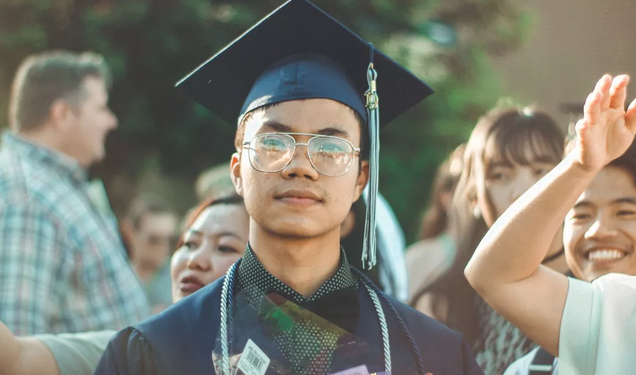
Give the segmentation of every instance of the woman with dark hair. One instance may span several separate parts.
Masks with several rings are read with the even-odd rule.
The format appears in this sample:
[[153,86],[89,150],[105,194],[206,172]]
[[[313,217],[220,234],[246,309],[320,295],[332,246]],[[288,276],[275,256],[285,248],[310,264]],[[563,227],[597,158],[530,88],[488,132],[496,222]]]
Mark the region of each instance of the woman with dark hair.
[[[463,169],[453,200],[452,215],[457,224],[457,256],[449,271],[430,286],[416,294],[413,301],[450,327],[462,333],[473,347],[480,365],[486,374],[502,374],[508,365],[531,350],[536,345],[511,324],[491,309],[477,294],[465,278],[463,270],[487,230],[502,213],[522,194],[556,165],[563,158],[564,136],[555,123],[547,114],[530,109],[505,108],[492,110],[478,122],[466,146]],[[562,273],[567,272],[567,265],[563,256],[562,236],[560,231],[554,238],[544,264]]]
[[[249,217],[241,197],[233,196],[221,199],[208,199],[193,209],[186,219],[186,229],[179,241],[177,249],[172,258],[171,265],[172,293],[173,301],[176,302],[192,294],[222,276],[233,263],[242,256],[248,240]],[[45,335],[16,338],[0,321],[0,375],[88,375],[93,374],[100,358],[115,331],[104,331],[73,334]]]
[[452,198],[462,170],[462,163],[465,144],[458,146],[449,157],[438,169],[431,194],[429,207],[424,216],[419,241],[408,247],[406,253],[406,261],[408,266],[409,286],[409,299],[411,299],[414,293],[425,288],[446,272],[453,263],[456,255],[456,249],[455,230],[450,213]]

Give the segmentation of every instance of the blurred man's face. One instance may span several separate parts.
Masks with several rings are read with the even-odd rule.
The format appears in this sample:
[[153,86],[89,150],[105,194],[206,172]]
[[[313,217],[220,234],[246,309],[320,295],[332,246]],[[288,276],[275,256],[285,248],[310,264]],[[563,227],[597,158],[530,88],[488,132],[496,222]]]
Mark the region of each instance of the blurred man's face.
[[576,277],[587,281],[591,281],[608,273],[622,273],[636,276],[636,189],[631,175],[622,169],[610,166],[603,169],[594,179],[567,215],[564,227],[564,242],[568,264]]
[[147,213],[142,216],[137,228],[133,228],[131,242],[131,257],[137,265],[147,270],[157,270],[165,264],[169,258],[172,252],[176,241],[177,219],[172,213]]
[[64,152],[76,159],[82,166],[88,166],[103,159],[105,155],[105,140],[109,132],[116,128],[118,122],[116,117],[108,106],[108,94],[107,87],[103,79],[93,76],[87,76],[83,81],[79,103],[73,108],[71,123],[65,130],[65,143]]

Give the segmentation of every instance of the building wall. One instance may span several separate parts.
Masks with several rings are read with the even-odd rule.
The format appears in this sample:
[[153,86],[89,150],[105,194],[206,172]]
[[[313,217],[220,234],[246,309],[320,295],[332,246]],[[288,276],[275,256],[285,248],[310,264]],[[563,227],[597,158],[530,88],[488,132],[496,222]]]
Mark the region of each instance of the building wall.
[[534,103],[546,110],[565,126],[572,118],[558,109],[561,103],[583,103],[587,95],[593,88],[596,81],[605,73],[616,74],[628,72],[634,79],[627,99],[633,99],[636,95],[636,16],[636,0],[542,0],[524,1],[519,3],[533,15],[533,24],[527,42],[515,52],[504,57],[496,59],[495,63],[503,75],[502,79],[504,87],[511,96],[530,103]]

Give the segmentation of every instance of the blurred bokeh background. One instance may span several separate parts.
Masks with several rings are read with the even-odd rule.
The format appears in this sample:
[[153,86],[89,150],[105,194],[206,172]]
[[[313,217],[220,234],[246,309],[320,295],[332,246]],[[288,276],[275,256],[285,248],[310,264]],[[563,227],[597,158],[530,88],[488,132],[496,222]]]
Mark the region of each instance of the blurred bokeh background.
[[[636,45],[630,36],[636,35],[636,0],[583,1],[579,0],[536,0],[531,2],[504,0],[315,0],[316,4],[413,71],[436,90],[436,94],[383,130],[380,189],[394,209],[410,242],[415,239],[436,168],[451,150],[466,139],[479,116],[502,100],[523,105],[533,104],[547,110],[565,127],[578,115],[576,110],[602,73],[636,73]],[[234,126],[215,117],[174,89],[174,83],[283,2],[277,0],[0,0],[0,126],[7,126],[7,105],[12,78],[19,63],[28,55],[48,49],[89,50],[104,54],[115,77],[110,103],[121,124],[107,141],[107,159],[92,169],[92,175],[104,181],[115,214],[122,215],[137,191],[152,191],[167,197],[182,213],[195,202],[194,182],[201,171],[230,159],[233,149]],[[258,49],[250,58],[258,59]]]

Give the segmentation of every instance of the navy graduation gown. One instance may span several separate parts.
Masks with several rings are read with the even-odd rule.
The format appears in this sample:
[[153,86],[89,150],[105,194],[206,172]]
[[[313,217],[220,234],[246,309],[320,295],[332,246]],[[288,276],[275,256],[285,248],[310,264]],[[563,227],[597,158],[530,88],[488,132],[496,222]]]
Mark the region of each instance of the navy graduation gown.
[[[95,375],[119,375],[174,374],[207,375],[215,373],[211,355],[215,345],[219,325],[220,299],[223,278],[213,283],[146,321],[120,331],[110,342],[96,370]],[[482,374],[468,345],[459,334],[419,312],[389,297],[392,304],[407,326],[421,354],[425,371],[435,375],[475,375]],[[393,370],[392,374],[408,374],[417,368],[414,355],[407,338],[392,313],[383,303],[384,311],[388,323]],[[382,338],[378,318],[372,300],[362,285],[359,289],[360,316],[355,334],[367,342],[381,346]],[[383,359],[379,357],[377,363],[366,364],[370,371],[383,371]]]

